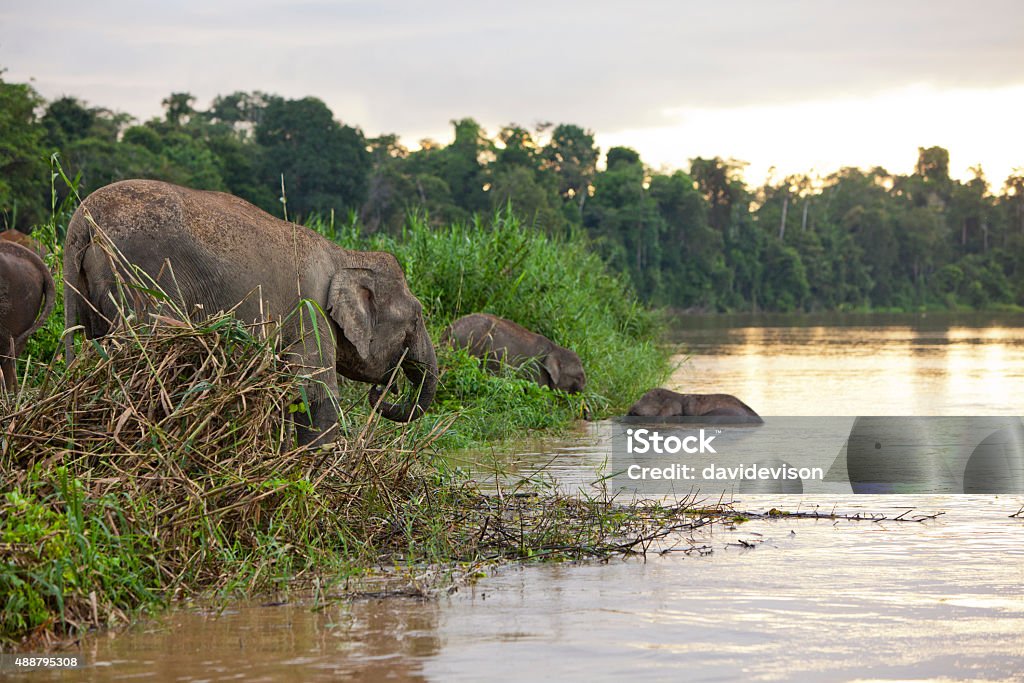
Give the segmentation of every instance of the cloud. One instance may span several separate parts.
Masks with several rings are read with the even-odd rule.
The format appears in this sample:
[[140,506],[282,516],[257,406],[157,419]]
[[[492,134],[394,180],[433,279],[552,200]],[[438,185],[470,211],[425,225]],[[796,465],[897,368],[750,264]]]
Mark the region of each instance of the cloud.
[[48,98],[67,93],[145,118],[160,113],[160,100],[172,91],[190,91],[206,104],[217,94],[256,89],[298,98],[310,94],[323,98],[343,121],[360,125],[370,134],[392,131],[411,136],[446,132],[449,119],[472,116],[492,128],[502,123],[573,122],[608,133],[671,124],[670,111],[682,108],[734,108],[870,95],[915,83],[935,88],[994,87],[1024,82],[1019,67],[1024,60],[1024,6],[1012,1],[950,2],[903,1],[843,3],[809,1],[655,2],[629,4],[600,2],[522,2],[504,5],[446,2],[290,2],[271,0],[211,4],[197,0],[174,2],[89,2],[36,2],[0,11],[0,63],[9,67],[8,80],[35,78],[35,86]]

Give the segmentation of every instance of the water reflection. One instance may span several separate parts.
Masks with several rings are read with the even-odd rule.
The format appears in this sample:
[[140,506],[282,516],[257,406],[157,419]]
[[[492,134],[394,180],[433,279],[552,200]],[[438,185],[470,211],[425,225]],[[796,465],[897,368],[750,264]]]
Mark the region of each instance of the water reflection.
[[142,679],[161,681],[194,681],[363,680],[424,681],[420,662],[437,654],[442,644],[438,630],[440,609],[438,602],[414,599],[393,598],[355,601],[316,608],[308,602],[290,604],[240,605],[226,611],[182,610],[134,629],[130,634],[92,640],[83,653],[92,666],[75,673],[79,680],[92,681]]
[[[734,393],[763,415],[1015,415],[1024,408],[1024,319],[1006,318],[993,327],[978,328],[966,326],[961,318],[934,315],[923,318],[886,317],[905,324],[834,326],[807,325],[805,319],[772,319],[778,327],[753,327],[737,317],[715,324],[705,321],[693,328],[687,319],[675,335],[680,352],[675,359],[681,364],[666,386],[685,393]],[[726,321],[739,327],[724,327]]]

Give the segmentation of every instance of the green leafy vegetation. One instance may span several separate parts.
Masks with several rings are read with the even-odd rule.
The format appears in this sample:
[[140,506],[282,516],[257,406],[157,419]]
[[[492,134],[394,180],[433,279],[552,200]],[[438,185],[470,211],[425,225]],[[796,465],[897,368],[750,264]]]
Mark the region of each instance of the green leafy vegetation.
[[[26,230],[46,216],[50,198],[44,161],[56,151],[71,175],[80,174],[82,195],[115,180],[134,177],[162,179],[202,189],[226,190],[293,221],[355,213],[366,232],[401,236],[411,212],[433,227],[470,222],[509,207],[523,223],[550,235],[582,234],[613,271],[626,277],[641,300],[654,305],[708,311],[918,310],[924,308],[1020,308],[1024,303],[1024,176],[1020,171],[992,186],[979,166],[967,182],[949,178],[949,152],[941,147],[920,148],[914,172],[903,176],[880,168],[846,168],[823,178],[797,174],[750,188],[741,180],[743,162],[712,157],[678,161],[682,170],[666,173],[651,171],[634,150],[617,146],[601,154],[590,131],[575,124],[541,124],[531,131],[511,122],[490,136],[474,119],[454,119],[452,143],[423,140],[416,151],[403,147],[394,133],[368,139],[358,127],[339,122],[325,104],[314,97],[293,100],[257,91],[217,96],[204,111],[189,93],[173,93],[164,100],[165,116],[145,122],[67,97],[45,103],[28,85],[0,82],[0,224]],[[71,192],[58,182],[61,198]]]
[[668,369],[667,354],[653,344],[658,332],[657,318],[639,304],[622,277],[611,274],[582,236],[550,237],[520,223],[512,214],[500,213],[496,218],[434,228],[422,217],[411,217],[405,231],[399,237],[380,233],[363,236],[356,222],[339,229],[316,219],[310,225],[349,248],[385,250],[395,254],[402,264],[411,288],[423,304],[433,339],[440,339],[444,328],[458,317],[475,312],[486,312],[509,318],[579,353],[589,380],[584,394],[572,397],[516,378],[512,371],[500,378],[487,375],[475,360],[460,352],[439,348],[442,374],[436,410],[458,412],[460,416],[448,436],[459,444],[504,437],[532,428],[549,428],[565,425],[577,417],[622,414],[637,397],[663,380]]

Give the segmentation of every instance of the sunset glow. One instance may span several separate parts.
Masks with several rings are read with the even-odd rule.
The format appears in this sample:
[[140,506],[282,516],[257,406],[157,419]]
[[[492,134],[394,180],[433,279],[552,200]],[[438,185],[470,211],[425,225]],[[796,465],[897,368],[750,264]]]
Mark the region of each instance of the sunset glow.
[[603,149],[618,145],[634,147],[652,168],[687,168],[689,158],[718,156],[750,162],[745,174],[749,184],[761,184],[773,166],[776,181],[790,174],[826,175],[844,166],[883,167],[894,173],[910,173],[917,158],[917,147],[942,146],[950,151],[950,175],[963,180],[974,176],[969,169],[980,164],[992,189],[998,192],[1008,174],[1024,165],[1024,138],[1015,134],[1024,105],[1024,86],[989,89],[940,90],[925,86],[912,86],[865,97],[851,97],[773,105],[754,105],[731,108],[680,108],[664,112],[674,122],[664,126],[597,133],[597,140]]

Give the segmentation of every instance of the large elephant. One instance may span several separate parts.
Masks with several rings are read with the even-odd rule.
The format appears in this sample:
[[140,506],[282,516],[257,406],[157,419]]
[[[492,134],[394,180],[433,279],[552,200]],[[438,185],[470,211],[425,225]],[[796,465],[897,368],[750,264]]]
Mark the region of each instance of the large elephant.
[[756,412],[734,396],[726,394],[683,394],[662,388],[655,388],[644,394],[629,410],[628,415],[646,417],[705,416],[723,416],[756,418],[761,421]]
[[36,253],[11,241],[0,241],[0,389],[14,391],[17,387],[16,359],[23,352],[28,339],[46,320],[53,308],[55,300],[55,287],[53,279],[44,263]]
[[476,313],[459,318],[443,333],[442,342],[454,347],[466,348],[470,354],[485,359],[489,370],[495,373],[502,362],[515,367],[529,366],[529,376],[540,385],[573,393],[581,392],[586,386],[586,377],[580,357],[572,350],[559,346],[543,335],[531,331],[509,320],[488,314]]
[[[150,276],[187,315],[199,318],[235,308],[235,315],[244,322],[275,321],[282,324],[281,343],[287,356],[313,371],[306,388],[311,420],[295,420],[299,444],[325,441],[337,429],[337,372],[350,379],[371,383],[370,401],[383,416],[398,422],[421,417],[434,398],[437,380],[436,355],[424,323],[421,304],[410,291],[401,268],[392,253],[348,251],[307,228],[275,218],[239,198],[219,192],[198,191],[157,181],[127,180],[98,189],[84,200],[69,223],[64,255],[65,289],[65,321],[68,328],[81,324],[88,339],[103,336],[118,317],[118,306],[111,298],[119,291],[114,272],[125,273],[125,267],[110,255],[115,252]],[[381,401],[384,385],[399,366],[409,381],[409,394],[397,404]],[[68,360],[73,358],[72,338],[65,337]],[[300,305],[305,300],[317,305]]]

